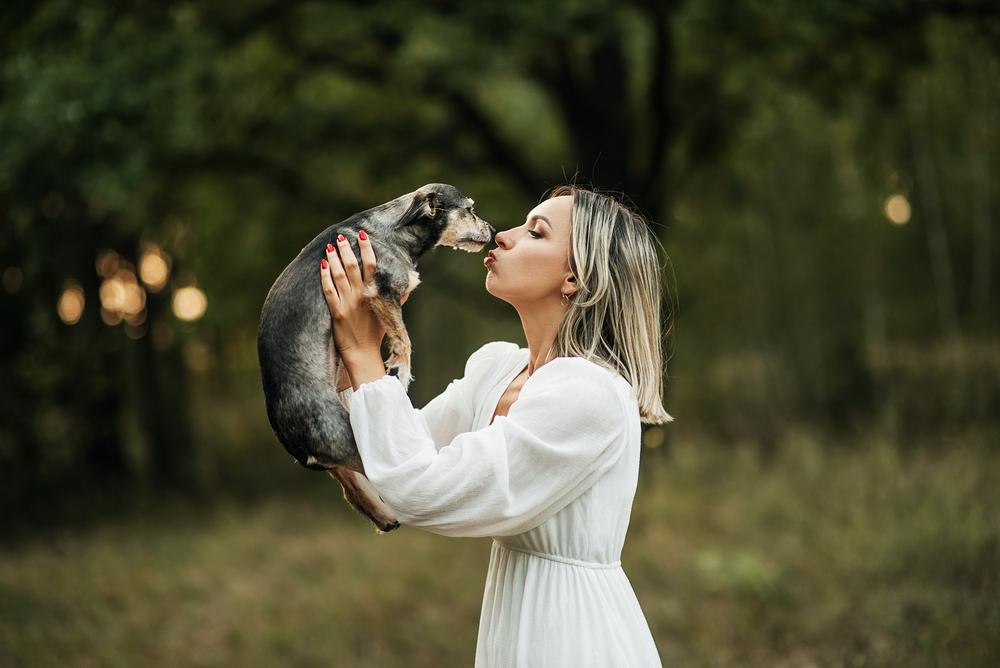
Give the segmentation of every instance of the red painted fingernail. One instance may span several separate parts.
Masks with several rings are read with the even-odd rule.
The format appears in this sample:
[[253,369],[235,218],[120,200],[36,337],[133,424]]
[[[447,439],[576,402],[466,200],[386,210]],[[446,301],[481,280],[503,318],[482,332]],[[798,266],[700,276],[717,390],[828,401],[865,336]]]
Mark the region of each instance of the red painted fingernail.
[[340,241],[344,241],[346,237],[342,234],[338,234],[338,236],[337,240]]
[[326,247],[327,252],[333,252],[334,248],[332,244],[328,243]]
[[322,259],[321,264],[322,269],[327,269],[328,265],[326,258]]
[[360,239],[365,240],[367,240],[367,235],[365,231],[364,230],[360,230],[358,235]]

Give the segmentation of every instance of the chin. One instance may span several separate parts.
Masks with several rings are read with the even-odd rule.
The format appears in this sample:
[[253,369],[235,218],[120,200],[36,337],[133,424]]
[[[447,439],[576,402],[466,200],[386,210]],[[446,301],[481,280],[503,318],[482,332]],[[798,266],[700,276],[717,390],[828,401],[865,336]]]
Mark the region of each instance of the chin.
[[497,293],[495,289],[491,288],[491,283],[495,284],[496,280],[495,278],[491,281],[490,277],[493,272],[489,272],[484,282],[487,293],[497,298],[502,300],[507,301],[503,296]]

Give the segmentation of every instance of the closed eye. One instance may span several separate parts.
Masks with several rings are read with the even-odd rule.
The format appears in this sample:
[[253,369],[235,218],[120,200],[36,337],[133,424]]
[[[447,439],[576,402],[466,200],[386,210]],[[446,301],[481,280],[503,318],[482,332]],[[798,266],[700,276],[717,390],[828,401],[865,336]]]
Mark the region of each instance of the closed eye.
[[534,238],[541,238],[543,235],[532,230],[528,230],[528,233]]

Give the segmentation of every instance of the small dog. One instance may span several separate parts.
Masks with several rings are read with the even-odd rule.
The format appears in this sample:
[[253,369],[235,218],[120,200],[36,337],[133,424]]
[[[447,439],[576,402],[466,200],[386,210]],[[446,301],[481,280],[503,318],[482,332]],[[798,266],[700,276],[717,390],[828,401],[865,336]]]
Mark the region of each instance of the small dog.
[[373,276],[365,276],[365,298],[385,329],[391,353],[386,365],[407,390],[411,379],[411,343],[402,319],[401,302],[420,283],[415,261],[437,245],[478,253],[493,240],[497,230],[475,215],[474,202],[448,184],[428,184],[413,192],[357,214],[326,229],[303,248],[273,283],[263,305],[258,332],[258,352],[268,419],[278,439],[299,464],[313,470],[326,470],[343,485],[345,499],[384,532],[398,528],[398,522],[364,475],[364,467],[357,450],[347,411],[335,392],[344,370],[333,342],[331,314],[322,291],[318,268],[328,243],[336,244],[337,233],[344,233],[358,258],[357,232],[363,228],[369,234],[378,265]]

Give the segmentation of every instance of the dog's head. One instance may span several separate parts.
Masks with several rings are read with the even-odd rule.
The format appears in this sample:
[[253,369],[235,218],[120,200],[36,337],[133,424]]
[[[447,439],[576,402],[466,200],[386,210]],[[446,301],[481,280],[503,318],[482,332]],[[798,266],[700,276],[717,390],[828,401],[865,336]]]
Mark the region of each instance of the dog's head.
[[474,201],[464,195],[454,187],[447,184],[434,183],[425,185],[412,193],[412,200],[409,209],[403,218],[403,224],[425,226],[436,241],[433,246],[446,246],[471,252],[479,252],[494,239],[496,230],[488,223],[477,216],[474,207]]

